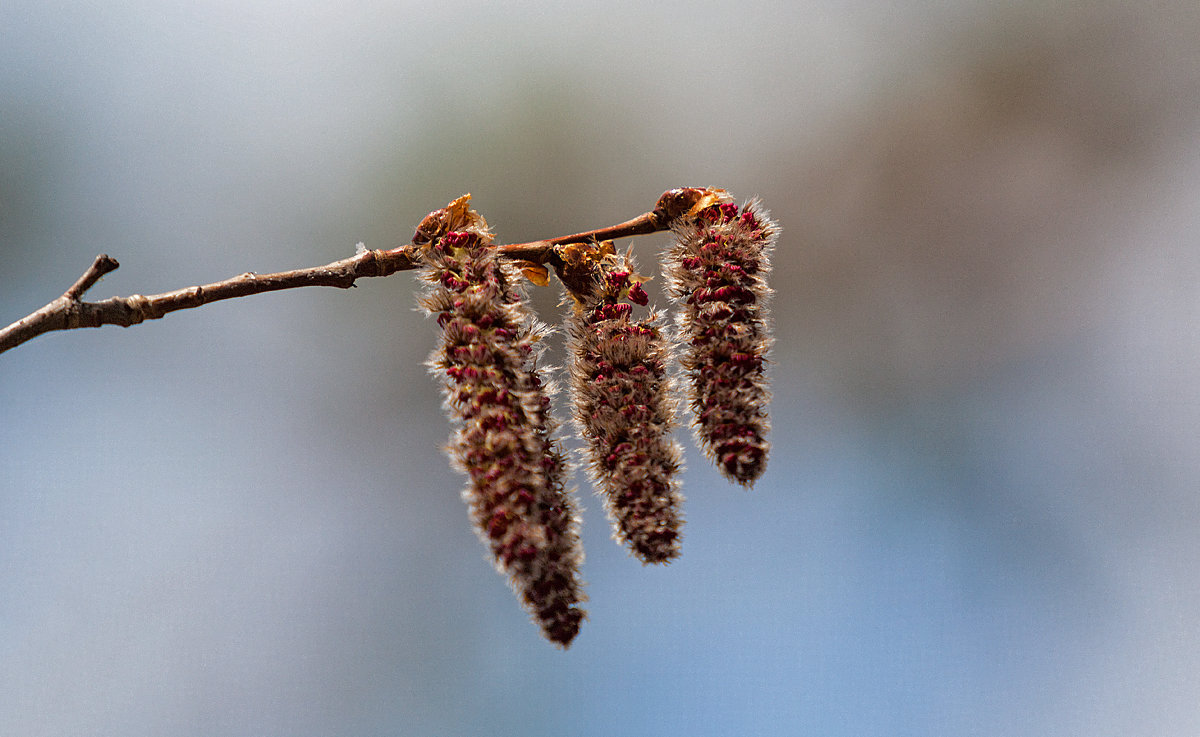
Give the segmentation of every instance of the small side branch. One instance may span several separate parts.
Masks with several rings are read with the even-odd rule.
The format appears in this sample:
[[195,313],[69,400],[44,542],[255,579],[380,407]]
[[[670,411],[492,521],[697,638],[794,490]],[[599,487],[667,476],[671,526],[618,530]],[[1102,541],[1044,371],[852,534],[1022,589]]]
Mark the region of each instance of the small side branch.
[[[81,297],[105,275],[117,269],[120,263],[106,254],[99,255],[85,273],[59,297],[35,312],[0,330],[0,354],[47,332],[113,325],[128,327],[178,310],[194,308],[213,302],[267,292],[310,286],[352,287],[359,278],[388,276],[397,272],[415,269],[419,264],[417,247],[409,244],[392,249],[367,251],[326,265],[269,274],[246,273],[221,281],[148,296],[137,294],[126,297],[114,297],[95,302],[84,302]],[[569,244],[588,243],[647,234],[669,229],[671,220],[678,214],[678,207],[668,195],[685,190],[672,190],[661,199],[655,210],[620,224],[577,234],[527,243],[494,246],[507,258],[552,266],[557,270],[564,266],[556,247]]]
[[105,254],[100,254],[84,274],[62,295],[63,299],[78,301],[84,293],[97,283],[104,275],[119,268],[119,262]]

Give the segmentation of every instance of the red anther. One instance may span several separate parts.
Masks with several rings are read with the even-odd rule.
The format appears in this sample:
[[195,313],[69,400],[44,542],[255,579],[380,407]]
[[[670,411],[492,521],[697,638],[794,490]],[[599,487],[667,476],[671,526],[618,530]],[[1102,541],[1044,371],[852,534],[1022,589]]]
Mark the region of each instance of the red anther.
[[476,234],[460,231],[451,231],[442,237],[442,243],[449,248],[463,248],[472,245],[477,238]]
[[519,547],[516,551],[516,557],[522,560],[527,561],[532,560],[537,554],[537,548],[531,544],[527,543]]
[[763,360],[761,356],[747,353],[732,353],[729,358],[731,362],[739,366],[756,368],[761,367]]
[[635,282],[629,287],[629,297],[632,302],[644,306],[648,304],[649,298],[641,283]]
[[505,508],[501,507],[495,510],[488,521],[487,528],[488,535],[493,539],[499,539],[507,530],[511,520],[509,513]]
[[[706,295],[702,301],[708,301],[712,300],[725,302],[738,303],[754,303],[757,299],[752,291],[739,285],[727,285],[719,288]],[[707,290],[698,289],[697,293]]]
[[711,320],[720,321],[724,321],[728,320],[733,316],[734,312],[732,309],[725,305],[717,305],[712,311],[709,316]]
[[626,303],[618,303],[616,304],[609,304],[603,305],[597,308],[594,314],[597,321],[613,320],[618,318],[623,315],[627,314],[632,310],[632,306]]
[[739,464],[740,456],[737,451],[724,453],[721,458],[721,463],[729,473],[736,474]]
[[442,284],[453,291],[462,292],[469,286],[469,283],[463,280],[458,278],[449,272],[443,274],[441,280]]

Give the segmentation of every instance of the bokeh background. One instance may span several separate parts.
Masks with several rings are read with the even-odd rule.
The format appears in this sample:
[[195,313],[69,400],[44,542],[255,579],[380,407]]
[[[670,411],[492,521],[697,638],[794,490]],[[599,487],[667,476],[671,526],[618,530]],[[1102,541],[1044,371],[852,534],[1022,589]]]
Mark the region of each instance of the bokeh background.
[[[421,367],[436,331],[415,309],[412,274],[362,281],[356,290],[306,289],[223,302],[137,326],[47,334],[0,357],[0,733],[7,735],[1180,735],[1200,735],[1200,5],[1190,2],[752,2],[728,3],[36,2],[7,0],[0,9],[0,323],[12,322],[60,294],[101,251],[123,263],[89,297],[161,292],[239,274],[308,266],[405,242],[422,215],[466,191],[506,242],[573,232],[639,215],[668,187],[709,184],[763,199],[784,227],[775,262],[774,449],[768,472],[752,492],[729,486],[690,448],[685,556],[667,568],[645,568],[612,543],[600,504],[582,479],[591,620],[568,653],[541,640],[470,531],[457,477],[439,451],[449,432],[434,381]],[[667,239],[650,236],[635,246],[648,269]],[[534,295],[543,318],[557,320],[556,289]]]

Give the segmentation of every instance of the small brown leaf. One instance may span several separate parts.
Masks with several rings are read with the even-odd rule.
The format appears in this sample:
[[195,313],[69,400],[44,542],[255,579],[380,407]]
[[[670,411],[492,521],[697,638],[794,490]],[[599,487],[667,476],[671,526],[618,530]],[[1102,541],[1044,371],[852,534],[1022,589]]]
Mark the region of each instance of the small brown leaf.
[[469,192],[449,203],[446,208],[448,220],[455,222],[466,219],[469,208],[471,197]]
[[707,188],[692,207],[685,213],[685,217],[691,217],[700,211],[714,204],[726,203],[732,201],[732,197],[730,197],[726,190],[721,189]]
[[518,261],[517,265],[520,269],[522,273],[529,281],[538,286],[543,287],[548,286],[549,282],[549,271],[544,265],[529,261]]

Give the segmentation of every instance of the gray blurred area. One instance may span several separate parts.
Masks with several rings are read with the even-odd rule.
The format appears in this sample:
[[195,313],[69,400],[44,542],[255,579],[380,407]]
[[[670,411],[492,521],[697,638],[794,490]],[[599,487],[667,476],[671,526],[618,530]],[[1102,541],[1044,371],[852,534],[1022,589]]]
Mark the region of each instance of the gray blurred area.
[[[581,476],[591,618],[567,653],[545,643],[484,557],[441,449],[449,432],[434,379],[422,368],[436,331],[416,310],[412,274],[365,280],[354,290],[302,289],[219,303],[136,326],[48,334],[0,356],[0,735],[1065,735],[1200,735],[1200,9],[1192,2],[985,2],[640,4],[40,3],[13,0],[0,7],[0,324],[16,320],[60,294],[101,251],[123,263],[89,297],[161,292],[239,274],[308,266],[406,242],[421,216],[466,191],[504,241],[517,242],[618,222],[647,210],[665,188],[706,184],[761,198],[784,228],[775,259],[774,443],[770,468],[753,492],[731,487],[689,447],[684,557],[667,568],[645,568],[611,542],[601,506]],[[634,246],[647,271],[668,239],[652,235]],[[534,293],[542,319],[557,321],[557,289]]]

